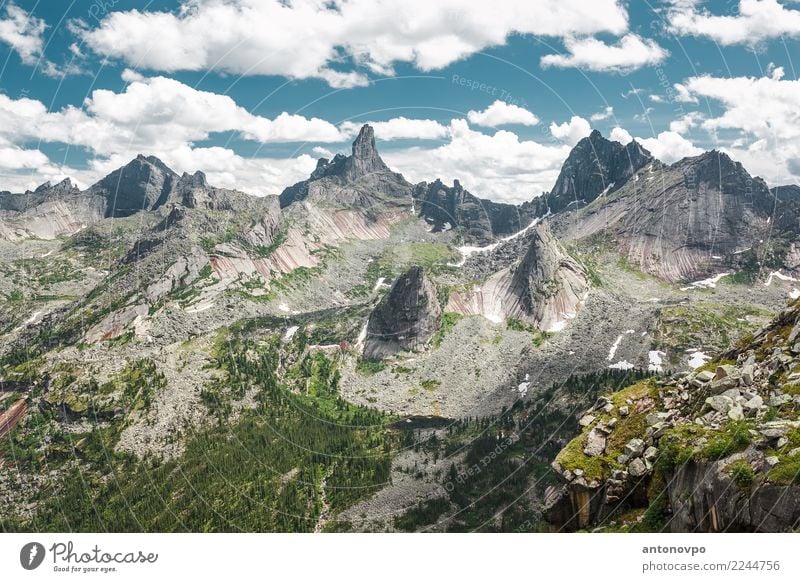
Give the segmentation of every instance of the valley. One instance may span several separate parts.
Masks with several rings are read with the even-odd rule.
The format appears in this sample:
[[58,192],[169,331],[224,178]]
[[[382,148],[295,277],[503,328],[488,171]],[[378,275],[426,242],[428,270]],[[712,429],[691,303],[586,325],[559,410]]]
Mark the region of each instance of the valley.
[[[800,400],[790,380],[797,352],[789,335],[800,290],[795,190],[771,188],[719,151],[663,165],[635,141],[625,147],[594,132],[573,148],[552,191],[520,205],[491,202],[439,180],[412,185],[383,162],[368,124],[354,141],[351,155],[320,160],[309,178],[263,199],[209,185],[203,173],[177,175],[157,158],[140,156],[83,192],[69,182],[0,197],[0,522],[5,531],[538,531],[598,529],[723,531],[720,521],[690,520],[670,489],[668,503],[647,488],[679,473],[675,463],[661,471],[656,458],[703,446],[682,432],[704,411],[706,383],[693,380],[722,366],[763,367],[757,396],[763,400],[747,430],[786,429],[782,446],[767,438],[764,455],[749,450],[746,460],[778,459],[751,484],[758,495],[797,495],[798,485],[781,467],[790,466]],[[676,411],[675,393],[697,409],[667,427],[677,438],[647,435],[642,413]],[[615,457],[634,438],[650,442],[647,472],[640,473]],[[782,531],[798,527],[792,512],[765,524],[732,520],[743,531]],[[585,454],[590,433],[613,420],[600,455]],[[705,442],[730,434],[726,417],[707,418]],[[626,418],[618,413],[645,400],[648,408]]]

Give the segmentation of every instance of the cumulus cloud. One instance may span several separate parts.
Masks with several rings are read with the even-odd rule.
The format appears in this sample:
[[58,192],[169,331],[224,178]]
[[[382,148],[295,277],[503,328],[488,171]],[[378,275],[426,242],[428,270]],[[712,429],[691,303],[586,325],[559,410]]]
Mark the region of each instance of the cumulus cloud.
[[83,146],[100,155],[107,156],[117,153],[156,152],[170,151],[183,145],[207,139],[214,133],[236,131],[245,139],[265,143],[313,141],[318,142],[341,142],[343,137],[338,128],[324,120],[283,113],[272,119],[251,114],[228,96],[198,90],[172,79],[161,77],[148,78],[127,76],[130,82],[122,93],[101,89],[94,91],[81,108],[70,106],[51,112],[39,101],[27,98],[13,99],[0,94],[0,133],[12,141],[28,138]]
[[678,120],[673,120],[670,124],[670,131],[680,134],[684,134],[697,127],[704,117],[704,115],[700,112],[691,112],[681,116]]
[[722,45],[730,45],[739,44],[754,45],[770,39],[785,37],[800,37],[800,11],[787,7],[788,2],[780,2],[776,0],[740,0],[737,14],[716,15],[704,9],[698,9],[695,2],[675,2],[667,14],[670,30],[676,34],[707,37]]
[[213,70],[245,75],[280,75],[298,79],[319,78],[338,88],[366,84],[367,78],[362,72],[341,70],[340,62],[349,61],[379,75],[392,75],[395,63],[410,63],[424,71],[439,69],[486,48],[503,44],[512,33],[553,37],[584,36],[600,33],[623,34],[628,30],[628,13],[620,0],[596,0],[590,4],[582,0],[502,0],[498,3],[470,3],[467,7],[462,0],[334,0],[297,0],[291,3],[278,0],[185,0],[179,12],[135,10],[109,13],[95,29],[84,25],[79,34],[94,52],[144,68],[158,71]]
[[626,145],[634,139],[629,132],[618,126],[613,128],[610,134],[610,138],[612,141],[616,141]]
[[414,182],[439,178],[448,183],[458,178],[464,186],[478,196],[494,200],[518,203],[531,199],[550,189],[555,181],[561,166],[570,149],[567,145],[544,145],[532,140],[522,140],[513,132],[500,130],[491,135],[473,130],[465,119],[452,120],[449,129],[450,137],[447,143],[432,149],[415,147],[386,152],[381,155],[392,168],[403,173],[405,177]]
[[470,110],[466,116],[470,123],[486,127],[496,127],[504,125],[517,124],[528,126],[533,126],[539,124],[539,118],[527,109],[499,100],[497,100],[483,111]]
[[561,124],[551,123],[550,128],[550,132],[554,137],[570,146],[574,146],[581,139],[588,136],[591,132],[591,125],[586,119],[579,116],[573,116],[569,122],[565,122]]
[[29,14],[12,2],[7,2],[4,7],[3,15],[0,19],[0,41],[6,43],[17,53],[21,61],[26,65],[35,66],[46,75],[53,76],[60,74],[58,67],[43,57],[44,33],[47,27],[45,21]]
[[723,78],[706,75],[690,78],[684,84],[688,95],[696,99],[700,97],[717,102],[722,108],[722,114],[702,120],[700,126],[714,135],[721,130],[737,131],[743,136],[724,148],[731,156],[740,161],[753,173],[759,174],[771,183],[778,184],[796,179],[788,164],[790,160],[800,157],[800,81],[783,79],[783,71],[776,67],[768,76]]
[[[272,119],[251,114],[227,96],[198,90],[172,79],[161,77],[147,78],[129,71],[123,75],[128,84],[124,91],[94,90],[81,107],[69,106],[50,112],[41,101],[23,97],[16,100],[0,93],[0,143],[4,169],[22,171],[34,167],[44,175],[59,173],[41,152],[21,148],[26,142],[61,143],[85,148],[95,155],[88,169],[71,173],[72,177],[84,184],[91,183],[109,171],[126,163],[138,153],[155,154],[179,172],[202,169],[220,185],[233,186],[252,193],[274,193],[308,173],[315,166],[311,156],[287,159],[244,158],[230,148],[196,146],[219,132],[236,132],[241,139],[264,143],[308,142],[321,143],[340,143],[348,137],[328,121],[295,115],[284,112]],[[5,174],[4,188],[29,183],[30,177]]]
[[[686,157],[695,156],[701,154],[703,150],[693,145],[693,143],[677,133],[673,131],[660,132],[656,137],[646,138],[635,138],[637,142],[647,149],[656,158],[665,163],[670,164]],[[610,134],[610,139],[626,145],[634,139],[632,135],[626,130],[620,127],[615,127]]]
[[610,106],[606,106],[604,110],[591,115],[590,118],[591,121],[600,121],[605,120],[611,118],[614,114],[614,109]]
[[543,56],[540,61],[541,67],[557,67],[561,68],[574,67],[600,72],[629,72],[648,65],[653,65],[661,62],[669,55],[668,51],[659,46],[655,41],[643,38],[630,32],[624,36],[615,44],[608,44],[601,40],[594,38],[569,38],[564,41],[567,54],[552,54]]
[[[423,139],[427,140],[442,139],[448,135],[448,127],[436,121],[427,119],[410,119],[402,116],[385,121],[369,122],[375,132],[376,138],[387,141],[401,139]],[[342,134],[348,138],[355,137],[364,123],[360,122],[344,122],[339,127]]]

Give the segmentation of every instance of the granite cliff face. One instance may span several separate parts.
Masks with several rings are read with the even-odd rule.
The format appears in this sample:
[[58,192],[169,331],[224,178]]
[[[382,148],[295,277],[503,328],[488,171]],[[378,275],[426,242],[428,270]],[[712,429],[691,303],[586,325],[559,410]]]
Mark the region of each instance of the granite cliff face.
[[106,200],[105,217],[125,217],[140,211],[156,209],[166,202],[178,176],[156,157],[139,155],[125,166],[113,172],[91,187],[87,191]]
[[557,331],[563,328],[569,320],[575,317],[589,289],[588,279],[582,267],[573,259],[566,254],[552,235],[546,223],[535,225],[527,236],[525,253],[521,259],[491,275],[481,285],[464,292],[458,291],[451,293],[447,309],[462,314],[480,314],[492,321],[500,322],[510,317],[524,321],[544,331]]
[[379,359],[401,351],[412,351],[424,347],[441,325],[441,311],[435,286],[426,275],[421,267],[414,266],[398,278],[370,316],[366,330],[366,338],[363,355],[368,359]]
[[90,192],[81,192],[68,178],[55,185],[48,183],[43,184],[34,191],[20,193],[0,192],[0,239],[13,240],[20,240],[32,237],[50,239],[74,232],[103,218],[107,204],[105,198]]
[[554,230],[561,239],[582,240],[600,236],[614,240],[615,249],[634,265],[669,282],[692,281],[724,272],[744,270],[746,263],[760,261],[767,267],[780,268],[784,244],[795,239],[796,205],[778,200],[761,179],[750,176],[741,165],[722,152],[713,151],[666,166],[654,161],[641,168],[625,183],[574,212],[562,213],[553,220]]
[[639,144],[635,140],[624,146],[618,142],[608,140],[595,129],[589,136],[580,140],[572,150],[563,165],[552,191],[535,201],[540,215],[548,211],[554,213],[587,205],[599,197],[606,195],[620,188],[641,168],[655,161],[651,154]]
[[332,160],[320,159],[315,170],[308,179],[287,188],[280,194],[280,206],[284,208],[295,202],[307,200],[370,208],[386,201],[399,200],[410,204],[411,185],[399,174],[391,171],[378,154],[375,142],[374,130],[370,125],[364,125],[352,146],[352,154],[348,156],[338,154]]
[[464,189],[457,179],[452,187],[445,186],[439,179],[432,183],[423,182],[415,186],[413,193],[417,207],[418,214],[431,224],[435,232],[453,230],[459,231],[465,244],[479,246],[486,245],[501,237],[510,235],[528,226],[534,218],[534,209],[532,204],[515,205],[480,199]]

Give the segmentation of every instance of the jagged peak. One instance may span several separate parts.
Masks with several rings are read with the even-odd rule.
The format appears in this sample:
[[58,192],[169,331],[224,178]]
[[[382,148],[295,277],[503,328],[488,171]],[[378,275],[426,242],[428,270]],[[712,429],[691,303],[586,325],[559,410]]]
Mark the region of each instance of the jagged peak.
[[203,188],[208,187],[208,183],[206,175],[204,172],[198,170],[192,174],[185,172],[181,175],[180,180],[182,183],[187,184],[193,187],[198,187]]
[[140,153],[132,160],[123,167],[140,166],[143,164],[147,164],[158,168],[168,174],[177,175],[176,173],[159,158],[153,155],[146,156]]
[[358,135],[352,145],[352,154],[354,158],[361,159],[367,159],[374,156],[377,156],[377,150],[374,132],[374,128],[368,124],[364,124],[360,130]]
[[588,138],[588,139],[593,140],[601,139],[605,139],[601,132],[597,129],[593,129],[590,134]]

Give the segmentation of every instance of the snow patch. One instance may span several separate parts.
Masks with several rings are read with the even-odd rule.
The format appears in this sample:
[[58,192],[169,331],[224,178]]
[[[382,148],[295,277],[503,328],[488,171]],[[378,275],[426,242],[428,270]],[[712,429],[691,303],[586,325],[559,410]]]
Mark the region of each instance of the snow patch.
[[598,196],[598,198],[601,198],[605,196],[614,185],[614,182],[611,182]]
[[765,281],[765,286],[770,286],[774,278],[784,281],[793,282],[798,282],[798,279],[787,275],[782,274],[780,271],[773,271],[769,276],[766,282]]
[[662,358],[666,356],[666,353],[661,351],[655,350],[651,350],[648,355],[649,361],[648,367],[648,371],[657,372],[663,372],[663,368],[662,366],[663,362]]
[[40,311],[35,311],[31,316],[20,324],[14,331],[18,331],[28,327],[29,325],[33,324],[42,312]]
[[493,250],[503,243],[508,242],[524,234],[550,215],[549,211],[544,216],[533,219],[529,225],[517,232],[505,237],[494,243],[482,247],[470,246],[463,246],[456,248],[462,256],[461,260],[457,263],[448,263],[448,266],[455,267],[461,267],[470,256],[477,253],[489,252]]
[[709,278],[694,282],[690,283],[690,285],[686,287],[682,287],[680,291],[684,291],[701,288],[715,288],[717,283],[724,277],[733,274],[729,272],[721,273]]
[[520,395],[521,396],[525,396],[530,386],[530,382],[524,382],[520,383],[517,389]]
[[610,348],[609,353],[607,359],[608,361],[612,361],[614,359],[616,352],[623,337],[623,334],[620,334]]
[[691,355],[688,360],[688,364],[691,368],[696,369],[704,365],[707,361],[711,360],[711,356],[708,355],[698,349],[691,349],[686,351]]
[[608,366],[609,369],[625,370],[629,370],[635,368],[634,364],[630,363],[625,360],[622,360]]

